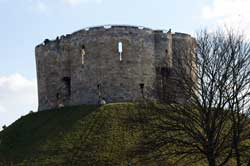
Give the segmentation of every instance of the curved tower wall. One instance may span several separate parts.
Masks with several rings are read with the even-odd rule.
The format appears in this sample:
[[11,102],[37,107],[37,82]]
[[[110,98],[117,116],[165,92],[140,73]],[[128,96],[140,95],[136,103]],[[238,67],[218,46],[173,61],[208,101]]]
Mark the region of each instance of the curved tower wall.
[[[36,46],[36,54],[38,85],[39,105],[39,110],[54,108],[61,104],[65,105],[96,104],[100,98],[104,98],[108,102],[135,101],[141,100],[144,97],[150,99],[163,99],[165,93],[169,93],[173,87],[167,78],[162,78],[162,75],[167,76],[169,70],[174,67],[173,47],[174,43],[174,35],[169,32],[157,31],[145,28],[141,28],[129,26],[113,26],[108,28],[102,27],[97,27],[81,30],[70,35],[60,37],[53,41],[46,40],[44,44]],[[120,54],[118,50],[118,43],[122,42],[122,60],[120,60]],[[184,35],[185,38],[192,38],[188,35]],[[163,81],[169,85],[161,85]]]

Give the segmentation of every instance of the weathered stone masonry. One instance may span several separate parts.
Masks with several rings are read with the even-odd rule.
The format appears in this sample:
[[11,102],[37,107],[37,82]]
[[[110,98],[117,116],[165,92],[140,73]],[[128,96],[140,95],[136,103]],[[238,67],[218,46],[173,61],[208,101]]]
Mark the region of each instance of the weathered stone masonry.
[[[145,28],[130,26],[114,26],[106,27],[100,26],[81,30],[69,35],[63,36],[52,41],[46,39],[43,44],[38,45],[35,50],[36,54],[39,106],[39,110],[43,110],[52,108],[63,105],[96,104],[100,98],[104,98],[108,102],[137,101],[146,98],[154,100],[166,100],[167,96],[171,100],[180,100],[181,96],[175,95],[176,85],[171,80],[171,70],[177,66],[175,60],[176,57],[181,56],[177,48],[186,43],[195,42],[193,38],[188,34],[167,32]],[[120,53],[118,47],[118,43],[122,43],[122,52]]]

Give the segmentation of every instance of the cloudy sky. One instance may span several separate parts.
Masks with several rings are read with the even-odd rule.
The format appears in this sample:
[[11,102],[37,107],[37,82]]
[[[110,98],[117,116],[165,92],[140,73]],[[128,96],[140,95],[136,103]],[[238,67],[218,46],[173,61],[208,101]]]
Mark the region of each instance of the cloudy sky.
[[201,28],[206,27],[210,29],[226,24],[235,28],[242,28],[249,37],[250,35],[250,0],[152,0],[0,0],[0,83],[0,127],[5,124],[9,125],[21,116],[26,114],[31,110],[37,111],[37,97],[36,74],[34,48],[46,38],[53,39],[60,35],[67,34],[85,27],[109,24],[119,24],[140,25],[156,29],[167,29],[171,28],[173,32],[184,32],[193,34]]

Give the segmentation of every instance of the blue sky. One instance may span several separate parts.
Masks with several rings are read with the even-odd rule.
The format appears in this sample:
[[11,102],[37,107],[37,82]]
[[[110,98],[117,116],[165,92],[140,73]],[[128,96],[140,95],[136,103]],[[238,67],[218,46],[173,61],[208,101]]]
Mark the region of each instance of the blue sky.
[[250,12],[248,8],[250,5],[250,0],[149,0],[0,0],[0,97],[0,126],[11,123],[21,116],[32,110],[36,111],[37,106],[36,74],[34,48],[46,38],[53,39],[61,35],[71,33],[82,28],[91,26],[109,24],[119,24],[140,25],[156,29],[167,29],[171,28],[173,32],[184,32],[193,34],[202,27],[206,27],[213,29],[216,25],[219,26],[225,23],[233,26],[242,25],[243,29],[249,29],[250,21]]

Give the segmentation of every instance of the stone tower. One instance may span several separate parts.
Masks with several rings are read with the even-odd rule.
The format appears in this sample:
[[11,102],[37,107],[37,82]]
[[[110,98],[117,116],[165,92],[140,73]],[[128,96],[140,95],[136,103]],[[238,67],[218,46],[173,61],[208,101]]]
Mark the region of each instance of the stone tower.
[[181,46],[196,42],[189,34],[167,32],[160,30],[153,30],[148,28],[132,26],[104,26],[88,28],[75,32],[69,35],[59,37],[55,40],[51,41],[47,39],[41,44],[37,46],[35,51],[36,57],[38,86],[39,110],[42,110],[54,108],[61,104],[64,105],[97,104],[101,97],[108,102],[138,101],[144,98],[155,100],[167,100],[175,102],[181,101],[183,97],[175,94],[176,86],[171,79],[171,70],[177,68],[175,59],[181,55],[178,50]]

